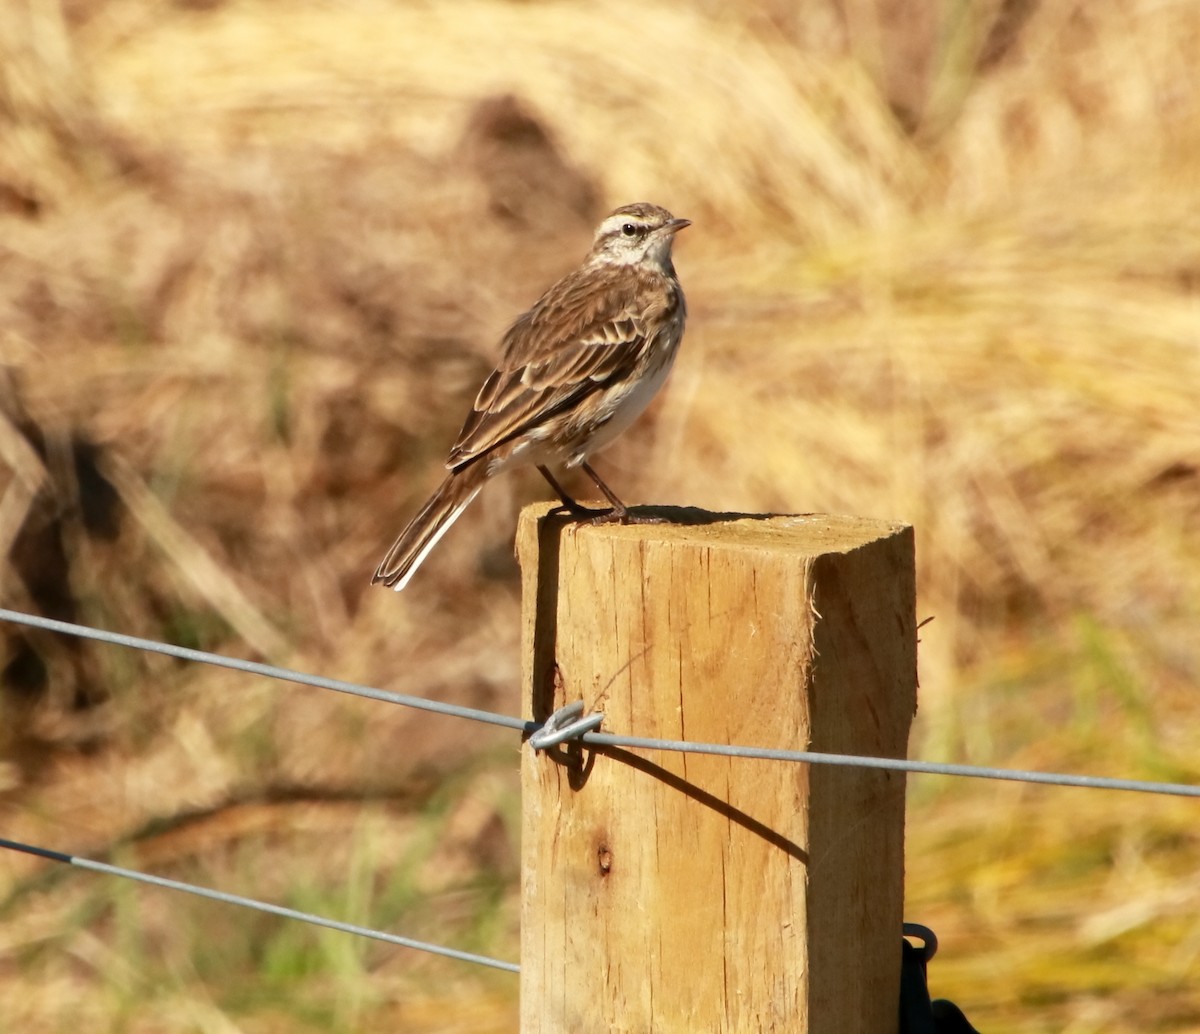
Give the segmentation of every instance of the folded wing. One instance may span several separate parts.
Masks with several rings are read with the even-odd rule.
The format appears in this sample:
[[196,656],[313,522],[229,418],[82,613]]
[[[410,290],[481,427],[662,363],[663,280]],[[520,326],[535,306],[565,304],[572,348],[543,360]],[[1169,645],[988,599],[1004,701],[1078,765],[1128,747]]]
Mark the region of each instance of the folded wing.
[[647,310],[635,276],[628,276],[618,289],[597,290],[591,277],[570,277],[556,285],[509,329],[505,337],[501,363],[483,385],[446,463],[456,469],[511,441],[535,432],[545,421],[632,371],[652,342],[647,336],[649,326],[662,326],[657,312]]

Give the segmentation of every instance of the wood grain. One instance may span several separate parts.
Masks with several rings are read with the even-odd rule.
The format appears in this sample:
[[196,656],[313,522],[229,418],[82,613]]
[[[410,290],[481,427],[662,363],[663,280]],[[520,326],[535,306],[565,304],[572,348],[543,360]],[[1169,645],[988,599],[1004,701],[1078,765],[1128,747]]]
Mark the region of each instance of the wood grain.
[[[521,1016],[523,1034],[808,1031],[886,1034],[896,1027],[903,892],[904,777],[896,773],[649,751],[571,749],[523,755],[523,877]],[[542,505],[524,511],[517,537],[523,575],[526,715],[538,719],[576,698],[606,715],[604,730],[633,735],[903,757],[915,704],[915,635],[912,529],[884,522],[822,516],[748,518],[689,510],[660,511],[680,524],[579,527]]]

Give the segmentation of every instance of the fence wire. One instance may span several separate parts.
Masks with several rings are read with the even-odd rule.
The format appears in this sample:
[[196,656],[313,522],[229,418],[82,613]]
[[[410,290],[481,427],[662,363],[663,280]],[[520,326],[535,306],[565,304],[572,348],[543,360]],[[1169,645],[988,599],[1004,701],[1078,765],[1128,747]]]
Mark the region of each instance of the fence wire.
[[[574,738],[590,745],[708,754],[747,759],[859,767],[916,773],[1200,798],[1199,785],[864,756],[630,736],[586,730]],[[517,730],[529,738],[548,724],[484,710],[445,703],[265,664],[0,608],[0,620],[68,635],[174,657],[426,711]],[[248,898],[74,856],[58,851],[0,838],[0,848],[28,854],[95,872],[133,880],[393,944],[514,973],[520,971],[517,964],[335,920]]]
[[157,876],[7,839],[0,837],[0,848],[27,854],[102,874],[124,878],[158,887],[182,892],[203,898],[254,910],[441,956],[515,973],[519,971],[519,965],[486,956],[417,940],[362,926],[339,921],[246,897]]
[[528,732],[535,730],[538,726],[515,717],[393,692],[336,679],[313,675],[272,665],[249,661],[209,652],[6,609],[0,607],[0,620],[82,638],[211,665],[398,705]]
[[[718,755],[747,759],[859,767],[937,775],[1010,781],[1200,798],[1200,785],[924,761],[631,736],[613,733],[587,732],[577,738],[588,744]],[[50,631],[184,659],[426,711],[509,728],[530,736],[542,729],[545,724],[485,710],[441,702],[270,665],[0,608],[0,619]]]

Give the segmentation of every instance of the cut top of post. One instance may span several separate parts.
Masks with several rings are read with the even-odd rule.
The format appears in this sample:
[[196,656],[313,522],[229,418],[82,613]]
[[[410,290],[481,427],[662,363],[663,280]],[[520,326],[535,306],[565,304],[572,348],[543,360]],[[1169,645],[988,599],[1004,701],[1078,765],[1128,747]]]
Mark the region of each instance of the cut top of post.
[[783,515],[709,511],[692,507],[653,507],[653,516],[664,518],[662,523],[616,524],[590,525],[554,511],[562,509],[556,503],[532,504],[522,513],[522,521],[550,520],[570,534],[594,534],[646,541],[674,541],[713,545],[721,548],[784,549],[792,553],[807,553],[846,552],[876,540],[908,531],[910,527],[902,522],[855,516],[832,515],[820,513]]

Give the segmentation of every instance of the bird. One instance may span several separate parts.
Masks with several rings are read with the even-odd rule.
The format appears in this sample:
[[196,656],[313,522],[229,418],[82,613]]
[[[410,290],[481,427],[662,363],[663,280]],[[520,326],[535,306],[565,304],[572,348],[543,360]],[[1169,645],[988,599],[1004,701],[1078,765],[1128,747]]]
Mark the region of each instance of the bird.
[[[617,208],[600,223],[583,263],[555,283],[509,327],[502,340],[500,361],[481,387],[447,459],[445,479],[394,542],[373,575],[372,583],[401,591],[437,543],[490,478],[513,465],[536,465],[571,515],[595,522],[631,523],[646,519],[633,515],[588,463],[588,457],[613,441],[640,415],[666,380],[678,352],[686,319],[686,301],[671,258],[675,235],[691,223],[654,204],[640,202]],[[591,479],[610,505],[602,511],[583,506],[564,491],[549,465],[580,469]]]

